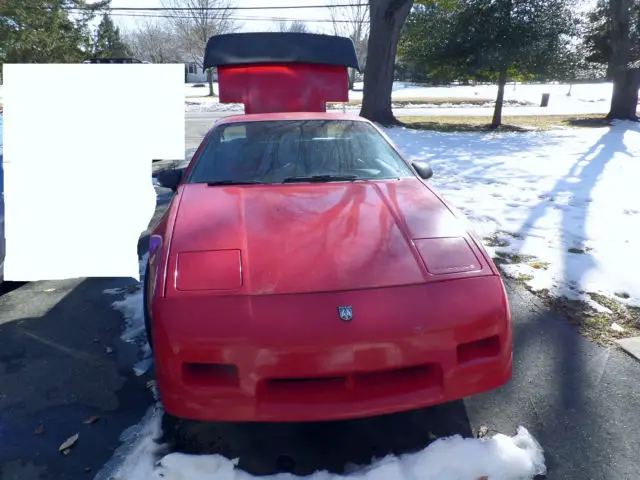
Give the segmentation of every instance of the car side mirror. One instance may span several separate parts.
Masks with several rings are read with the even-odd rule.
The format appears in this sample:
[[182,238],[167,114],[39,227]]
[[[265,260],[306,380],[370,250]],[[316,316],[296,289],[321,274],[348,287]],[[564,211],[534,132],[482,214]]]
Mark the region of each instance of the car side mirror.
[[159,172],[156,177],[158,185],[164,188],[172,189],[172,191],[176,191],[179,184],[182,179],[184,173],[184,169],[171,169]]
[[425,161],[412,161],[412,165],[420,177],[424,180],[430,179],[433,175],[433,171],[430,165]]

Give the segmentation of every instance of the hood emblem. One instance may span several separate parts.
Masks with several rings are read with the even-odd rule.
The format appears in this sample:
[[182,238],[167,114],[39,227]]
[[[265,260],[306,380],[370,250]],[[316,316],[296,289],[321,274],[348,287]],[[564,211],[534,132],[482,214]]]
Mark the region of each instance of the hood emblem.
[[339,306],[338,309],[338,313],[341,320],[346,321],[351,321],[353,318],[353,311],[352,306]]

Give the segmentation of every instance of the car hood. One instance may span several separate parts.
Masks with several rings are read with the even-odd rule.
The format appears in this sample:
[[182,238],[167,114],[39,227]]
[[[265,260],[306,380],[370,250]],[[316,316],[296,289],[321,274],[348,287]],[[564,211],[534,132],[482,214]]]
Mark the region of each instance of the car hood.
[[455,277],[493,274],[488,259],[467,232],[465,223],[456,217],[436,194],[416,178],[402,180],[303,184],[228,186],[208,186],[204,184],[187,184],[182,187],[170,247],[169,272],[173,271],[175,280],[169,280],[167,287],[175,292],[208,290],[242,294],[278,294],[346,290],[415,284]]

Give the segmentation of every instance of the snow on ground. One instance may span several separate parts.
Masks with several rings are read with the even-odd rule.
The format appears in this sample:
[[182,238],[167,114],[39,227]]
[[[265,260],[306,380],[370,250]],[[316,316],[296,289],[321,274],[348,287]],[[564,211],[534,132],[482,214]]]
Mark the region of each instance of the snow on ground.
[[133,369],[136,375],[142,375],[149,369],[153,362],[152,352],[147,342],[145,329],[143,309],[143,293],[142,289],[148,256],[148,252],[139,260],[140,283],[134,284],[129,288],[117,289],[107,289],[104,293],[115,295],[123,295],[123,299],[112,302],[112,307],[121,312],[125,321],[125,328],[120,338],[126,342],[137,344],[140,348],[140,360],[134,365]]
[[[608,82],[581,84],[573,85],[556,83],[544,84],[507,84],[505,90],[505,101],[521,101],[539,104],[543,93],[550,93],[550,104],[556,102],[583,102],[587,103],[600,102],[609,102],[612,94],[612,83]],[[472,86],[456,85],[434,87],[417,85],[406,82],[394,82],[392,98],[396,100],[401,100],[407,98],[482,98],[495,99],[497,95],[497,85],[493,84]],[[350,93],[350,99],[362,99],[362,82],[354,85],[355,90]],[[570,90],[572,95],[567,96]]]
[[588,129],[572,129],[525,133],[446,133],[395,128],[388,129],[387,133],[403,152],[414,158],[427,159],[433,167],[434,175],[430,182],[455,207],[467,215],[480,238],[492,237],[490,252],[515,255],[513,264],[504,266],[507,274],[521,279],[532,278],[527,282],[533,290],[549,289],[550,294],[594,303],[585,293],[599,293],[623,303],[640,307],[640,280],[634,267],[640,248],[640,198],[637,180],[640,176],[640,124],[621,122],[610,128]]
[[[574,114],[607,113],[612,91],[612,83],[603,83],[581,84],[572,86],[565,84],[527,84],[507,85],[505,93],[506,106],[511,102],[529,102],[539,106],[542,93],[551,93],[549,106],[541,114]],[[405,82],[394,82],[392,98],[397,101],[405,99],[426,98],[480,98],[494,100],[497,93],[497,85],[486,85],[468,86],[456,85],[437,87],[420,86]],[[185,111],[190,112],[223,111],[242,112],[244,108],[238,104],[220,104],[217,97],[208,97],[209,89],[207,84],[198,87],[193,84],[185,84]],[[355,84],[355,89],[349,93],[350,100],[358,100],[362,98],[362,82]],[[457,114],[464,114],[464,109],[471,106],[456,104]],[[433,109],[452,107],[452,105],[443,104],[428,106]],[[214,82],[214,92],[218,94],[218,84]],[[0,103],[2,100],[3,88],[0,84]],[[567,95],[571,87],[571,97]],[[407,105],[409,109],[417,105]],[[487,109],[492,109],[490,104]]]
[[307,477],[297,477],[289,473],[257,477],[249,474],[237,468],[238,459],[230,459],[217,455],[189,455],[178,453],[166,453],[166,446],[155,441],[161,436],[162,408],[157,404],[152,406],[141,422],[125,431],[121,437],[122,445],[111,460],[96,476],[95,480],[258,480],[293,480],[300,478],[315,480],[476,480],[487,477],[491,480],[527,480],[546,473],[543,449],[524,427],[519,427],[517,433],[512,437],[500,434],[480,439],[464,438],[458,435],[438,439],[421,451],[396,457],[392,455],[373,461],[370,465],[355,467],[346,475],[335,475],[322,470]]
[[[529,103],[539,106],[543,92],[551,94],[549,105],[540,114],[574,114],[607,113],[613,88],[611,83],[593,83],[570,86],[566,84],[525,84],[507,85],[505,92],[505,105]],[[493,102],[497,94],[497,85],[464,86],[460,85],[433,87],[416,85],[405,82],[394,82],[392,100],[446,98],[487,99]],[[208,87],[195,87],[189,84],[185,86],[185,110],[189,112],[222,111],[243,112],[243,106],[239,104],[220,104],[217,98],[208,97]],[[470,104],[448,104],[426,105],[409,104],[404,108],[456,108],[465,109],[478,107]],[[349,92],[350,100],[362,100],[362,84],[355,83],[356,90]],[[489,103],[484,106],[490,110],[494,104]],[[218,86],[214,83],[214,90],[218,93]],[[456,113],[464,114],[462,110]],[[571,89],[571,96],[567,95]]]
[[163,411],[160,405],[156,403],[150,407],[141,421],[125,430],[120,437],[122,444],[115,452],[113,456],[95,476],[93,480],[152,480],[161,478],[154,472],[159,456],[166,452],[166,446],[156,442],[162,435],[161,420]]

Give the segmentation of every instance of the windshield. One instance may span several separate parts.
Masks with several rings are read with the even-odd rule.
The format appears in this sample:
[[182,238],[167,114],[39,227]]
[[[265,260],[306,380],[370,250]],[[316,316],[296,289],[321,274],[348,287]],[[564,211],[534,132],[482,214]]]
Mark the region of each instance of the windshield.
[[192,170],[188,183],[230,184],[235,183],[277,183],[301,181],[346,181],[391,179],[414,176],[409,167],[378,131],[366,122],[347,120],[285,120],[235,123],[220,126],[214,130]]

